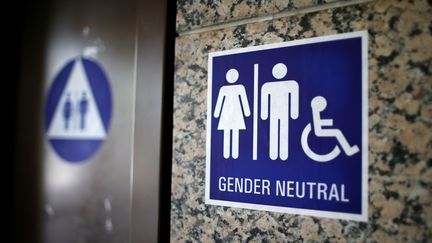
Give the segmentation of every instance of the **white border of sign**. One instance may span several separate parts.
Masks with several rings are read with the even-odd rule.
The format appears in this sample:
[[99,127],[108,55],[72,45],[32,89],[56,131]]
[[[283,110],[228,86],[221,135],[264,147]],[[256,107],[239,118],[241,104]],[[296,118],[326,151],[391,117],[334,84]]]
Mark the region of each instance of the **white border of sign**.
[[[205,200],[205,204],[259,210],[269,211],[294,214],[323,217],[338,219],[364,221],[368,221],[368,32],[365,30],[355,32],[332,35],[285,42],[273,44],[235,49],[209,53],[208,60],[207,117],[206,161]],[[361,37],[362,43],[362,134],[362,214],[341,213],[328,211],[293,208],[289,207],[272,206],[256,204],[235,202],[216,200],[210,199],[210,145],[211,137],[212,91],[212,63],[214,57],[240,53],[250,52],[269,49],[315,43],[354,38]]]

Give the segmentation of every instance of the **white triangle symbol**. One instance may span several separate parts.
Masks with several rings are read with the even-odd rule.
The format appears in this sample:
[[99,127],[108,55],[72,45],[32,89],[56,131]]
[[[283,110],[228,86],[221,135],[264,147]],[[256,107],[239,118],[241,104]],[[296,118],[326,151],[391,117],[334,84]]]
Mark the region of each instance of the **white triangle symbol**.
[[58,139],[75,140],[79,139],[90,140],[103,140],[107,136],[101,120],[99,111],[96,104],[87,76],[85,73],[81,59],[77,59],[62,94],[56,107],[54,115],[47,133],[48,138],[53,139]]

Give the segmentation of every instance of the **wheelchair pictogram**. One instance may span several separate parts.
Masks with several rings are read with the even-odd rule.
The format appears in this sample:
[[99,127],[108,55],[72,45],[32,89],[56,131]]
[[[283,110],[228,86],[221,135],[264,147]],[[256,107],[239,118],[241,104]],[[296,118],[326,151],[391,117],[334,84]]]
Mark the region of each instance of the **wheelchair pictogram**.
[[[320,114],[327,106],[327,102],[325,98],[321,96],[317,96],[312,99],[311,104],[312,111],[313,117],[313,124],[314,132],[316,137],[335,137],[339,143],[343,150],[347,156],[352,156],[359,151],[358,145],[350,146],[347,140],[341,131],[341,130],[333,128],[323,128],[326,127],[333,126],[333,119],[321,119]],[[308,143],[308,137],[313,128],[310,122],[304,129],[301,136],[301,144],[304,151],[307,156],[312,159],[318,162],[326,162],[330,161],[334,159],[339,155],[341,151],[338,145],[335,145],[332,151],[326,154],[318,154],[312,151]]]

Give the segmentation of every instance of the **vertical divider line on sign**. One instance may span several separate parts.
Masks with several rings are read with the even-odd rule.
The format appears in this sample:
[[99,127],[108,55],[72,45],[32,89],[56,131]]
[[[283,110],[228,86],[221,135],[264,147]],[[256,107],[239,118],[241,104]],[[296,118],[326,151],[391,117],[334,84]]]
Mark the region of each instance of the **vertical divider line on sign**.
[[257,141],[258,121],[258,64],[254,64],[254,89],[253,106],[254,104],[253,111],[253,160],[257,160]]

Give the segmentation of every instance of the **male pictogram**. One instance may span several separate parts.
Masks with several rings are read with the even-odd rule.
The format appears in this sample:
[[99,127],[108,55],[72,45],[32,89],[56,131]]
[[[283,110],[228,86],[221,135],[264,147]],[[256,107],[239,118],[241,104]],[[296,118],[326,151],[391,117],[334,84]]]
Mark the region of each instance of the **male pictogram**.
[[83,90],[81,99],[79,103],[80,123],[80,128],[81,130],[85,130],[85,126],[86,116],[88,109],[88,100],[86,96],[86,92],[84,91]]
[[[297,119],[299,115],[299,88],[298,83],[294,80],[286,80],[282,81],[273,81],[265,83],[262,87],[261,92],[261,119],[265,120],[270,119],[269,146],[269,156],[272,160],[276,160],[278,157],[283,160],[288,160],[288,141],[289,133],[288,128],[289,118]],[[277,63],[272,70],[273,77],[279,80],[284,78],[287,73],[287,69],[286,65],[282,63]]]

